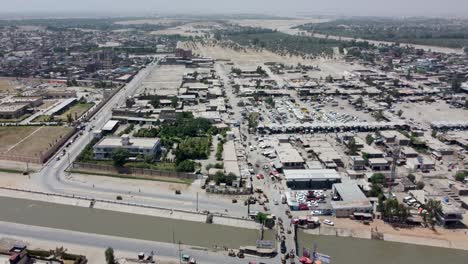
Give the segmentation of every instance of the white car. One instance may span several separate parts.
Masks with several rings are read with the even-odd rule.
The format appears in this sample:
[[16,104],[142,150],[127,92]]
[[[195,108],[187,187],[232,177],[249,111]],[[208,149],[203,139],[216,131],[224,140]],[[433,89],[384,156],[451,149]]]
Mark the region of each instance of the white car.
[[323,224],[330,226],[334,226],[334,224],[331,220],[325,219],[323,222]]
[[274,201],[273,199],[274,205],[278,205],[279,204],[278,200],[274,199]]

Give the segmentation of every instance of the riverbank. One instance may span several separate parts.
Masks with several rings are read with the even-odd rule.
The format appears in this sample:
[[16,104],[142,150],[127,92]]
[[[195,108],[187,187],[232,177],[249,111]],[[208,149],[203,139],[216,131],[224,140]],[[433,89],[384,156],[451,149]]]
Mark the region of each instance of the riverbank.
[[304,233],[314,235],[345,237],[364,239],[372,239],[372,232],[377,232],[383,235],[383,241],[396,242],[436,247],[456,249],[464,250],[468,250],[468,230],[454,229],[455,230],[436,227],[434,231],[429,228],[416,227],[412,228],[397,228],[385,223],[381,220],[375,220],[369,225],[365,225],[357,221],[349,219],[334,219],[335,226],[331,227],[322,225],[320,228],[304,230]]
[[[93,206],[94,209],[98,209],[142,215],[166,218],[176,220],[180,220],[191,221],[201,223],[205,223],[207,218],[206,214],[196,212],[182,211],[166,209],[161,209],[115,203],[120,201],[96,201]],[[0,197],[13,197],[27,200],[38,201],[89,208],[90,206],[90,201],[84,199],[52,195],[42,194],[35,192],[21,191],[10,189],[0,188]],[[257,230],[259,229],[259,224],[253,221],[246,219],[219,216],[215,215],[213,218],[213,224]]]
[[316,247],[318,252],[331,256],[331,263],[338,264],[354,264],[367,263],[390,264],[410,263],[413,264],[438,264],[442,263],[459,264],[465,264],[468,257],[468,251],[440,247],[436,247],[394,242],[379,240],[362,239],[358,238],[320,235],[312,235],[302,232],[298,232],[299,254],[302,254],[302,249],[305,248],[312,250]]
[[[207,224],[203,222],[189,221],[185,219],[175,219],[129,213],[92,208],[14,198],[0,197],[0,221],[49,228],[104,235],[175,244],[179,242],[188,245],[209,249],[226,247],[236,249],[242,246],[255,245],[256,240],[260,238],[260,230],[216,224]],[[264,240],[274,240],[274,232],[270,230],[264,230]]]

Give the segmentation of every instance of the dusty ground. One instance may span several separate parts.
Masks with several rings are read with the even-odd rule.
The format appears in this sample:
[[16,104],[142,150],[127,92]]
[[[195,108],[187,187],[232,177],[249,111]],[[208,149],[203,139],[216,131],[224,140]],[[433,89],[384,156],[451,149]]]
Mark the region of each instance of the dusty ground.
[[317,23],[326,22],[330,19],[283,19],[285,20],[277,19],[258,19],[260,20],[252,19],[239,19],[237,20],[230,20],[229,22],[243,26],[259,27],[272,29],[276,29],[282,31],[290,28],[296,26],[308,23]]
[[65,127],[43,127],[33,126],[31,127],[25,126],[19,127],[4,127],[0,128],[0,149],[2,153],[13,155],[26,155],[31,156],[38,155],[46,151],[62,137],[71,130],[71,128]]
[[380,220],[375,220],[369,225],[365,225],[357,221],[339,218],[332,219],[336,226],[332,227],[324,226],[319,229],[309,230],[306,232],[316,234],[331,235],[346,236],[369,239],[371,235],[371,229],[384,233],[384,240],[399,242],[403,242],[415,244],[452,248],[468,250],[468,231],[459,229],[451,230],[438,227],[434,230],[427,228],[417,227],[409,229],[395,228],[387,224]]
[[0,92],[9,92],[14,91],[14,90],[17,85],[16,85],[8,78],[0,78]]
[[178,95],[178,89],[180,86],[184,72],[186,71],[185,67],[180,65],[162,65],[153,71],[145,80],[142,85],[138,90],[137,93],[143,93],[165,95]]
[[192,49],[194,53],[220,60],[229,60],[234,63],[236,67],[254,67],[262,65],[266,62],[274,62],[283,63],[289,65],[296,65],[299,63],[307,65],[319,66],[321,70],[311,73],[311,77],[316,78],[325,77],[329,75],[336,77],[341,77],[347,73],[356,69],[362,69],[362,67],[357,65],[351,65],[337,59],[328,59],[324,58],[312,59],[306,59],[296,56],[281,56],[266,50],[258,50],[248,49],[244,52],[235,50],[228,47],[224,47],[216,44],[210,43],[202,45],[201,43],[186,42],[184,46]]
[[403,103],[396,106],[397,111],[401,109],[403,112],[403,116],[407,119],[411,118],[418,122],[422,122],[428,124],[434,121],[460,121],[467,120],[468,114],[468,110],[465,110],[457,108],[450,108],[450,105],[442,101],[435,101],[437,102],[429,103],[422,102],[418,103]]

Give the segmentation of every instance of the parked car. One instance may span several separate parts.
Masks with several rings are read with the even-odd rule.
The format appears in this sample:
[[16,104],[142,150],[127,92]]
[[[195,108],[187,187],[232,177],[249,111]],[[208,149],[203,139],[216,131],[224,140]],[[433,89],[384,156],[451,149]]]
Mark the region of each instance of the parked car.
[[334,226],[334,222],[330,221],[332,220],[326,219],[323,221],[323,224],[330,226]]

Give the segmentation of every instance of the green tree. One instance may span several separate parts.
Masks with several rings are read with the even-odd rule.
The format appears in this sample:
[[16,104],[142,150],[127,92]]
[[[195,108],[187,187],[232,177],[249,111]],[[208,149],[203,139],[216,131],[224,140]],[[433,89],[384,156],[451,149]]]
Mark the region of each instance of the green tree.
[[256,73],[260,74],[261,75],[265,75],[266,73],[266,71],[260,66],[259,65],[256,69]]
[[419,180],[416,184],[418,190],[420,190],[424,189],[425,185],[424,182],[420,181]]
[[431,135],[434,139],[435,138],[437,137],[437,131],[436,130],[432,130]]
[[112,158],[114,166],[119,167],[123,167],[130,156],[130,154],[128,151],[128,150],[121,148],[116,148],[112,153]]
[[267,104],[274,108],[275,107],[275,103],[273,99],[273,97],[268,97],[265,101]]
[[416,179],[415,175],[411,174],[410,173],[407,177],[410,181],[414,183]]
[[368,134],[366,137],[366,142],[369,146],[370,145],[374,142],[374,138],[372,134]]
[[383,190],[380,184],[371,184],[371,188],[368,195],[371,197],[378,197],[383,194]]
[[150,104],[155,108],[159,108],[160,106],[160,97],[157,95],[155,95],[151,97],[150,100]]
[[456,93],[460,93],[462,91],[461,86],[461,82],[459,78],[458,77],[454,77],[456,78],[453,78],[451,86],[453,92]]
[[362,97],[360,97],[356,100],[356,104],[358,105],[362,105],[360,106],[364,105],[364,101]]
[[384,114],[383,116],[383,112],[384,111],[381,110],[377,111],[374,115],[374,116],[377,121],[381,121],[385,119]]
[[194,172],[195,170],[195,162],[190,160],[185,160],[180,162],[179,162],[176,167],[176,170],[180,172]]
[[347,146],[349,154],[349,155],[353,156],[357,155],[358,148],[357,146],[354,138],[352,138],[348,141]]
[[430,199],[426,204],[425,206],[424,206],[427,212],[427,216],[423,218],[427,224],[429,224],[433,229],[436,222],[436,216],[442,212],[442,209],[441,202],[437,200]]
[[175,108],[178,106],[178,98],[179,97],[175,96],[171,98],[171,105],[174,109]]
[[393,98],[389,95],[386,96],[384,101],[388,104],[389,107],[391,107],[393,103]]
[[370,182],[374,184],[379,184],[384,185],[385,183],[385,179],[386,181],[385,175],[381,173],[374,173],[370,178]]
[[455,176],[455,180],[458,181],[463,182],[468,175],[468,171],[460,171],[456,173]]
[[70,113],[69,112],[66,116],[67,122],[69,124],[73,123],[74,120],[72,114]]
[[399,111],[398,109],[397,116],[401,117],[403,115],[403,111],[400,109]]
[[260,212],[256,215],[256,220],[260,223],[264,224],[267,219],[267,214]]
[[105,255],[106,263],[109,264],[114,264],[116,263],[115,259],[114,252],[113,248],[109,247],[105,250]]

